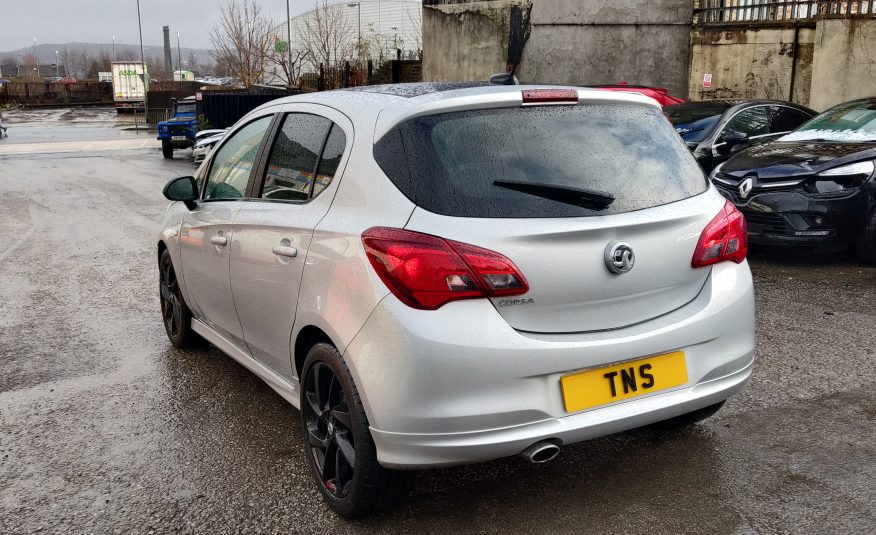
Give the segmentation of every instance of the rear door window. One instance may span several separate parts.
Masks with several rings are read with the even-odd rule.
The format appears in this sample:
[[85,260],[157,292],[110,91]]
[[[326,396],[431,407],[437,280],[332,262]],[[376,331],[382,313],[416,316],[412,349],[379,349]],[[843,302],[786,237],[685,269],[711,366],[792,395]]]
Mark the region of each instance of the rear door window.
[[274,145],[271,150],[261,195],[263,199],[302,201],[308,200],[311,196],[319,157],[332,124],[330,120],[316,115],[299,113],[290,113],[285,118],[282,127],[278,133]]
[[438,214],[467,217],[509,218],[570,217],[615,214],[648,208],[681,200],[706,191],[707,185],[702,171],[679,136],[658,109],[636,105],[606,104],[596,105],[526,107],[444,113],[415,118],[396,127],[375,144],[374,158],[397,187],[416,204]]

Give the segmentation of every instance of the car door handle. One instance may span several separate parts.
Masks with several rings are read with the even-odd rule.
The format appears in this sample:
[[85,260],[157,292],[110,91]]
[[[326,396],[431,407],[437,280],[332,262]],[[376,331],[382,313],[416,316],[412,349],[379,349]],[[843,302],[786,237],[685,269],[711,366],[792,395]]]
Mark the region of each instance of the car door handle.
[[214,245],[220,246],[224,246],[227,245],[227,238],[223,236],[214,236],[210,238],[210,242]]
[[287,257],[296,257],[298,252],[295,247],[280,245],[275,245],[272,249],[272,251],[275,255]]

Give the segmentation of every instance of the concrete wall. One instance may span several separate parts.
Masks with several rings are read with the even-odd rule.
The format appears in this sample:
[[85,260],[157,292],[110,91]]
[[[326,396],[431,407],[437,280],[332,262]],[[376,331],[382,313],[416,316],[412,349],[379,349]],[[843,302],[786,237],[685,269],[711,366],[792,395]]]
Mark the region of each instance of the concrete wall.
[[531,33],[517,71],[518,78],[524,83],[562,83],[578,85],[625,82],[668,87],[674,95],[686,97],[692,5],[690,0],[500,0],[480,2],[427,0],[423,11],[424,80],[485,80],[492,74],[504,71],[507,62],[510,10],[512,5],[531,5]]
[[688,0],[538,0],[534,1],[531,14],[532,32],[519,69],[520,81],[573,84],[578,85],[615,83],[625,81],[629,83],[667,87],[673,95],[686,98],[689,46],[693,3]]
[[818,22],[815,38],[815,50],[812,68],[812,77],[810,105],[817,110],[822,110],[839,103],[857,98],[876,96],[876,19],[826,19]]
[[[791,100],[804,105],[809,103],[815,30],[811,28],[777,27],[754,27],[695,28],[691,34],[691,58],[688,94],[692,100],[721,99],[750,99],[759,98]],[[706,73],[712,74],[712,88],[706,88],[702,85]]]
[[487,80],[491,75],[506,71],[511,5],[529,5],[527,0],[493,0],[489,1],[458,3],[449,2],[432,5],[424,5],[422,18],[423,28],[423,80],[430,81]]

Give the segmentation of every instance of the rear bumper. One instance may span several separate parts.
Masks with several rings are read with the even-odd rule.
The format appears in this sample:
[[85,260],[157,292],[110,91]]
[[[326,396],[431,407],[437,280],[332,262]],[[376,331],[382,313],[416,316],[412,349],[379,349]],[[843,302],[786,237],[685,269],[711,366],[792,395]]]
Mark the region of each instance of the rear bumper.
[[[536,441],[551,440],[564,444],[629,429],[688,412],[724,400],[742,388],[750,376],[754,350],[754,307],[751,275],[747,264],[722,263],[714,266],[700,295],[679,310],[637,325],[605,332],[547,335],[518,332],[511,328],[487,299],[452,302],[436,311],[419,311],[408,308],[391,295],[382,301],[344,353],[368,415],[381,464],[394,468],[428,468],[476,462],[517,454]],[[675,351],[684,351],[689,381],[678,387],[571,414],[566,412],[559,378],[567,373]]]
[[435,434],[403,434],[371,430],[382,465],[391,468],[435,468],[517,455],[536,442],[548,440],[560,446],[632,429],[657,422],[696,410],[722,401],[743,389],[749,383],[754,362],[749,359],[749,364],[735,373],[687,388],[589,411],[562,418],[553,418],[522,425],[476,432],[445,435]]

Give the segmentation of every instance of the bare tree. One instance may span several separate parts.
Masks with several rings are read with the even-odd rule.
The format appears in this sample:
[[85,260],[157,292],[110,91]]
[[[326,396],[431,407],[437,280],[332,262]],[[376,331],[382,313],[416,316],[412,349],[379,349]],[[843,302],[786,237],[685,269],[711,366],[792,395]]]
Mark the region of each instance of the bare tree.
[[286,81],[286,85],[293,86],[298,85],[298,81],[302,72],[306,57],[306,50],[299,48],[293,48],[290,53],[286,50],[289,45],[283,38],[274,36],[274,45],[270,50],[268,58],[269,62],[273,65],[280,68],[282,74],[281,78]]
[[339,63],[345,56],[351,43],[354,39],[355,32],[347,19],[345,10],[339,5],[329,4],[328,0],[322,0],[321,4],[307,16],[303,17],[303,21],[299,21],[297,30],[302,37],[305,58],[315,65],[322,64],[329,66]]
[[38,66],[38,60],[37,56],[31,53],[26,53],[23,57],[23,65],[26,69],[25,75],[30,76],[40,74],[37,72]]
[[264,73],[266,61],[273,43],[273,21],[254,0],[228,0],[219,10],[219,22],[215,24],[210,35],[216,61],[226,67],[232,76],[240,79],[244,86],[248,87],[260,81]]

